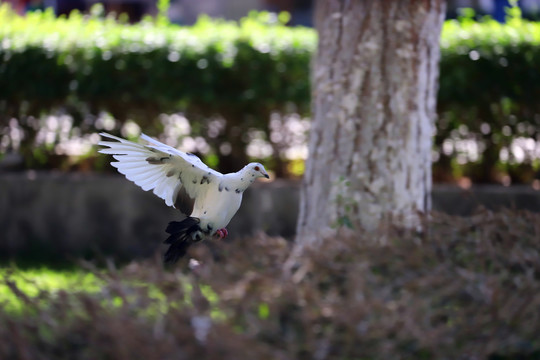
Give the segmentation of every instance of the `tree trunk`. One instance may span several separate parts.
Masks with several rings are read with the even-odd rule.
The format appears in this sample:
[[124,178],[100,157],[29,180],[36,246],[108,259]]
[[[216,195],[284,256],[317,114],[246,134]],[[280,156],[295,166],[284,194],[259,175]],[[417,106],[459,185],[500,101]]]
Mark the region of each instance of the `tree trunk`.
[[355,229],[373,230],[392,224],[415,228],[419,223],[419,214],[430,209],[432,136],[434,132],[439,55],[439,37],[445,12],[445,0],[319,0],[316,5],[315,21],[319,36],[319,45],[312,74],[312,100],[313,122],[310,136],[309,153],[301,195],[299,220],[297,230],[299,240],[309,242],[333,227],[346,226]]

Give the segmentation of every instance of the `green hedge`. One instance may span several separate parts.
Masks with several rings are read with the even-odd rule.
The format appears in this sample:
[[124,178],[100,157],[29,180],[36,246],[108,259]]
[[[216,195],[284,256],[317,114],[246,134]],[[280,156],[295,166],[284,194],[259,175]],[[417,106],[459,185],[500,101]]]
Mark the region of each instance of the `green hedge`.
[[[269,14],[253,14],[238,23],[202,18],[194,27],[182,27],[151,19],[132,25],[96,14],[98,9],[89,17],[74,12],[69,18],[55,18],[52,12],[33,13],[21,18],[4,5],[0,9],[0,115],[1,126],[5,126],[10,117],[17,117],[28,134],[22,147],[32,148],[36,128],[28,117],[50,112],[61,107],[76,115],[74,127],[80,127],[82,132],[94,131],[93,125],[82,121],[105,110],[122,122],[132,118],[147,132],[154,135],[163,130],[156,115],[183,111],[191,121],[192,133],[207,138],[222,170],[231,170],[246,161],[245,148],[249,140],[239,129],[259,129],[269,139],[268,118],[273,111],[308,114],[310,97],[309,63],[316,46],[316,34],[312,29],[287,27]],[[521,19],[517,9],[511,9],[511,20],[504,25],[488,19],[475,23],[471,16],[446,22],[443,29],[439,105],[440,120],[434,146],[440,153],[434,174],[440,178],[465,175],[484,181],[493,181],[516,167],[528,167],[529,178],[515,180],[529,181],[538,167],[531,157],[501,161],[498,153],[518,136],[535,137],[540,122],[540,25]],[[464,159],[458,148],[450,146],[458,138],[474,139],[486,150],[479,158]],[[208,124],[217,114],[226,119],[226,127],[216,136],[208,136]],[[219,155],[218,146],[225,141],[232,143],[232,152],[227,156]],[[280,168],[279,145],[272,143],[274,167]],[[468,162],[468,166],[458,166],[460,162]],[[29,161],[33,152],[27,151]]]
[[228,168],[244,162],[246,140],[236,128],[260,127],[264,129],[271,111],[284,111],[292,105],[295,111],[307,112],[309,104],[309,60],[316,44],[314,31],[304,28],[289,29],[278,22],[273,23],[270,14],[255,14],[237,23],[201,18],[195,26],[187,27],[158,23],[150,19],[134,25],[120,23],[111,18],[102,18],[96,15],[86,18],[75,12],[69,18],[55,19],[53,12],[33,13],[20,18],[5,5],[0,8],[0,57],[3,61],[0,67],[0,108],[5,121],[12,116],[22,119],[26,116],[52,111],[60,104],[67,104],[71,111],[95,114],[105,110],[121,121],[132,118],[147,131],[153,134],[159,133],[155,121],[158,114],[185,111],[193,121],[194,131],[204,133],[206,120],[218,114],[227,119],[227,128],[213,141],[216,146],[226,138],[233,146],[232,156],[221,158],[222,168],[228,160]]
[[[509,147],[513,140],[520,137],[540,139],[540,23],[522,20],[519,8],[511,8],[509,12],[508,22],[504,25],[488,18],[480,22],[472,21],[472,14],[459,20],[445,21],[441,42],[440,86],[438,100],[439,117],[438,132],[435,140],[436,146],[440,149],[445,140],[453,138],[467,138],[477,140],[485,150],[480,158],[461,168],[462,173],[480,181],[494,181],[503,173],[508,173],[516,182],[530,182],[539,168],[538,160],[526,153],[523,159],[517,159],[510,154],[507,161],[501,161],[498,156],[501,149]],[[441,151],[439,169],[457,160],[456,152],[446,155]]]

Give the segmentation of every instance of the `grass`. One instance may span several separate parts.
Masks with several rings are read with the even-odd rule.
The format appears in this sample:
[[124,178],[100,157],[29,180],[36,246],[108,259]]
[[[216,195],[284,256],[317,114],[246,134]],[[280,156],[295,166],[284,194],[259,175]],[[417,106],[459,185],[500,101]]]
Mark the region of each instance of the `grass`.
[[[183,275],[179,274],[178,282],[185,294],[183,298],[171,300],[167,298],[163,291],[153,284],[136,279],[122,279],[118,276],[116,269],[97,269],[91,266],[60,268],[42,266],[40,267],[21,268],[11,265],[4,267],[0,267],[0,305],[4,311],[14,314],[23,314],[28,308],[27,304],[32,304],[31,308],[46,308],[52,299],[56,301],[59,294],[82,295],[89,295],[102,299],[103,305],[118,308],[124,306],[136,305],[138,298],[138,292],[142,292],[150,299],[154,301],[153,305],[145,308],[141,313],[146,316],[153,316],[157,313],[164,314],[171,308],[180,308],[184,306],[192,306],[191,294],[193,293],[192,283],[180,281]],[[224,319],[224,313],[216,307],[218,300],[217,294],[209,286],[200,284],[199,288],[200,294],[212,305],[211,316],[215,320]],[[122,294],[112,295],[107,287],[112,285],[116,288],[122,288]],[[134,263],[130,267],[140,267]],[[129,271],[129,264],[124,270]]]
[[0,268],[0,303],[5,311],[16,312],[21,312],[24,308],[24,298],[33,299],[39,299],[44,293],[55,294],[61,291],[75,293],[80,292],[95,293],[99,290],[101,281],[92,273],[79,268],[66,269],[61,270],[44,267],[21,269],[14,266]]
[[188,255],[203,264],[191,269],[186,258],[173,268],[165,269],[158,259],[135,262],[119,268],[110,265],[102,270],[88,266],[67,270],[2,268],[0,273],[5,282],[0,288],[0,298],[8,307],[0,307],[0,340],[0,359],[39,358],[102,359],[318,359],[451,359],[455,358],[500,359],[540,359],[540,250],[540,214],[505,211],[498,213],[485,211],[468,218],[432,215],[427,233],[389,232],[387,244],[374,241],[368,233],[337,232],[334,237],[321,240],[316,247],[305,249],[291,268],[284,266],[293,249],[291,244],[282,239],[260,235],[247,240],[216,244],[211,251],[205,246],[193,246]]

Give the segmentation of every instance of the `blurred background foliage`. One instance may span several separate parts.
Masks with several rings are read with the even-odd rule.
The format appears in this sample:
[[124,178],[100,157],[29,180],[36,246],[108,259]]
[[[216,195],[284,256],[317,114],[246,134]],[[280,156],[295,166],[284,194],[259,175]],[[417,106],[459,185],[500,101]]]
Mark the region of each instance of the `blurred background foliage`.
[[[104,129],[134,139],[142,131],[170,144],[201,155],[209,165],[216,166],[222,171],[235,171],[251,158],[263,161],[280,176],[301,175],[307,154],[306,139],[309,128],[310,85],[309,80],[310,59],[316,48],[316,34],[313,29],[287,26],[288,14],[253,13],[237,23],[203,17],[192,27],[171,24],[163,15],[130,24],[125,16],[104,16],[102,7],[95,6],[87,16],[74,11],[69,17],[56,18],[52,11],[30,13],[22,18],[4,4],[0,10],[0,147],[7,167],[12,160],[13,167],[96,170],[104,168],[104,159],[95,156],[92,146],[99,140],[97,132]],[[509,9],[507,22],[503,24],[485,17],[476,22],[474,13],[466,9],[459,19],[445,21],[441,42],[441,65],[437,131],[433,152],[435,182],[453,182],[465,177],[475,182],[530,183],[539,178],[540,158],[540,24],[522,19],[518,7]]]
[[451,173],[453,177],[466,176],[477,182],[529,183],[538,177],[540,148],[539,144],[540,106],[540,23],[523,20],[520,9],[515,6],[507,10],[507,22],[503,24],[485,17],[479,22],[473,20],[474,12],[466,9],[460,19],[445,22],[441,40],[440,88],[438,98],[438,111],[437,134],[435,138],[435,161],[434,174],[436,180],[442,180]]

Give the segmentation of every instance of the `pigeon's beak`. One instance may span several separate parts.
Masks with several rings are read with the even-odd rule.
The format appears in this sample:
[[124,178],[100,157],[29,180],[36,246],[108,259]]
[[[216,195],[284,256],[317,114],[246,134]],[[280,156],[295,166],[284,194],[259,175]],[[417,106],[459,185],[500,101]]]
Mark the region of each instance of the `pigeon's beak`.
[[265,172],[261,171],[261,173],[265,178],[269,179],[270,178],[268,174]]

